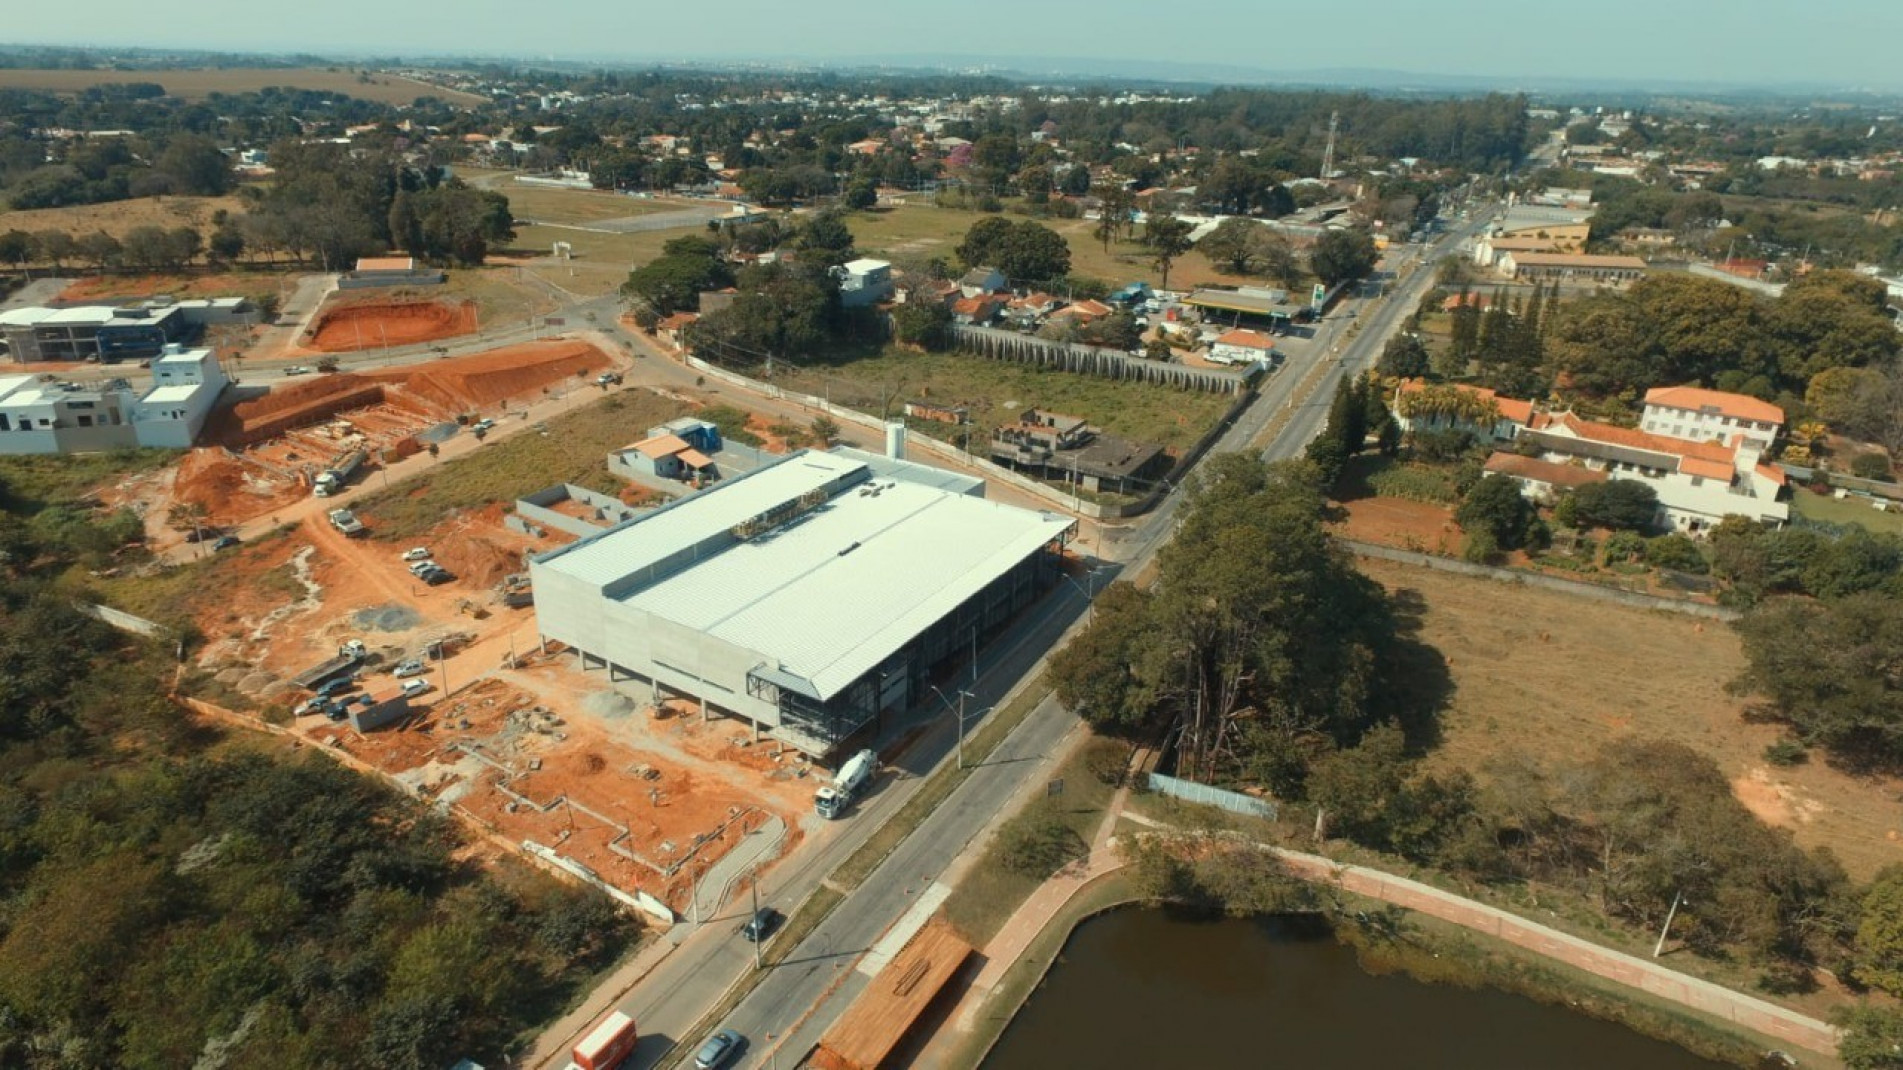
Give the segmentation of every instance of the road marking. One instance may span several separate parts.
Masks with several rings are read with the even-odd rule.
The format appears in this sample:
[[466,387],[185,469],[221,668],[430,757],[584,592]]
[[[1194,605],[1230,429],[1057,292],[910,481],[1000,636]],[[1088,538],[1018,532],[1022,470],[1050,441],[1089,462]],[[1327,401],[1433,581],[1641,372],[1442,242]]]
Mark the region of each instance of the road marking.
[[912,905],[861,958],[856,968],[868,977],[874,977],[895,958],[905,945],[924,925],[950,895],[952,888],[935,880]]

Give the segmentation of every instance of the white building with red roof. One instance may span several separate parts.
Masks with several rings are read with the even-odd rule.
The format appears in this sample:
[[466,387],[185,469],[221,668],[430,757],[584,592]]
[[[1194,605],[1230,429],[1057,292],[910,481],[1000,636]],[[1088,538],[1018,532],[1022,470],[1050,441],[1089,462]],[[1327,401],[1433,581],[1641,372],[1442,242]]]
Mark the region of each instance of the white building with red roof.
[[1690,386],[1657,387],[1647,392],[1640,424],[1642,430],[1675,438],[1728,440],[1736,434],[1763,450],[1769,450],[1785,423],[1785,414],[1780,407],[1753,397]]
[[[1784,472],[1763,460],[1763,447],[1735,428],[1725,440],[1682,438],[1587,420],[1567,412],[1547,417],[1521,433],[1519,443],[1536,448],[1539,459],[1603,472],[1607,478],[1638,480],[1652,486],[1658,498],[1661,526],[1693,535],[1706,531],[1728,516],[1737,515],[1775,527],[1788,522],[1789,504],[1780,499],[1787,483]],[[1520,473],[1495,469],[1518,480],[1531,498],[1551,491],[1551,485],[1535,488]]]
[[1207,359],[1214,363],[1227,364],[1250,364],[1257,363],[1272,364],[1275,359],[1275,344],[1274,338],[1261,332],[1245,329],[1232,329],[1219,336],[1212,342]]

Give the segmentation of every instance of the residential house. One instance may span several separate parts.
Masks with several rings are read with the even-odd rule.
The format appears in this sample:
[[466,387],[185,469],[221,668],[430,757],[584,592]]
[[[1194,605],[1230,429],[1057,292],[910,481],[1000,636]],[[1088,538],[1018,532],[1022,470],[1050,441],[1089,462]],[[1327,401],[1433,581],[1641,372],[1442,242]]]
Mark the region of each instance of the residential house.
[[838,279],[841,304],[846,308],[864,307],[890,300],[895,292],[891,262],[863,258],[849,261],[835,270]]
[[1090,492],[1131,492],[1146,489],[1165,474],[1173,460],[1160,446],[1132,441],[1097,431],[1079,418],[1035,409],[1024,412],[1019,421],[994,430],[990,450],[992,459],[1049,479],[1059,479]]
[[659,338],[676,348],[683,348],[685,344],[684,330],[700,318],[697,313],[683,311],[672,314],[657,322],[655,332]]
[[974,267],[960,279],[958,284],[964,298],[972,298],[1004,291],[1009,287],[1008,279],[995,267]]
[[1036,292],[1010,300],[1004,316],[1012,325],[1021,329],[1031,329],[1042,322],[1063,304],[1062,300],[1047,293]]
[[1502,396],[1492,389],[1464,384],[1430,384],[1418,379],[1404,379],[1398,385],[1390,404],[1398,425],[1405,434],[1453,430],[1467,431],[1481,442],[1511,442],[1526,428],[1538,425],[1531,401]]
[[154,385],[141,394],[123,379],[94,384],[51,381],[35,375],[0,376],[0,455],[101,451],[133,447],[190,448],[229,381],[211,351],[170,345],[153,363]]
[[962,425],[968,422],[968,409],[964,407],[941,404],[924,400],[914,400],[905,402],[904,412],[907,417],[935,422],[957,425]]
[[899,303],[932,304],[948,306],[963,296],[957,283],[942,279],[920,279],[908,278],[896,283],[896,298]]
[[953,321],[957,324],[983,326],[992,325],[999,317],[1008,303],[1008,298],[1000,294],[987,294],[958,300],[952,306]]
[[1082,418],[1032,408],[1022,413],[1018,421],[1001,426],[994,431],[991,446],[993,458],[1021,464],[1044,464],[1058,451],[1078,449],[1087,442],[1093,433]]
[[1067,305],[1052,312],[1047,318],[1047,322],[1056,323],[1066,323],[1079,326],[1105,318],[1113,314],[1115,310],[1109,306],[1096,300],[1087,299]]
[[1229,365],[1260,363],[1273,364],[1275,360],[1275,341],[1270,335],[1247,329],[1232,329],[1218,336],[1211,345],[1207,357],[1210,362]]
[[1779,406],[1748,396],[1688,386],[1651,388],[1646,394],[1640,424],[1643,430],[1672,438],[1728,440],[1736,434],[1762,451],[1768,451],[1780,433],[1786,416]]

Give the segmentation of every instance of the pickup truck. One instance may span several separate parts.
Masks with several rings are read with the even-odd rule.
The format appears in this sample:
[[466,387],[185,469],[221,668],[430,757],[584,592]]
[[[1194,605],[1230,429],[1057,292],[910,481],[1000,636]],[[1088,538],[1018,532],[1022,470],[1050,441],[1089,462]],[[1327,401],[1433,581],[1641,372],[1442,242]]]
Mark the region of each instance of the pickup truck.
[[329,512],[328,519],[334,528],[347,537],[356,537],[367,534],[368,529],[354,515],[349,509],[339,508]]

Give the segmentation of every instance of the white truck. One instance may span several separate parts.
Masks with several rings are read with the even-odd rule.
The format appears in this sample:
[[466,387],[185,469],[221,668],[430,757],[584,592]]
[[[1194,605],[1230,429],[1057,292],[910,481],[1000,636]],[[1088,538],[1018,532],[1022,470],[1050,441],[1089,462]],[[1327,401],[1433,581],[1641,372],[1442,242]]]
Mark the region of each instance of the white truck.
[[852,802],[870,782],[877,769],[878,759],[874,751],[867,749],[859,752],[841,766],[832,783],[819,789],[815,796],[815,810],[823,819],[835,819],[843,815]]
[[313,481],[313,494],[318,497],[328,497],[344,490],[369,458],[365,451],[358,449],[346,452],[337,458],[329,468],[317,475]]

